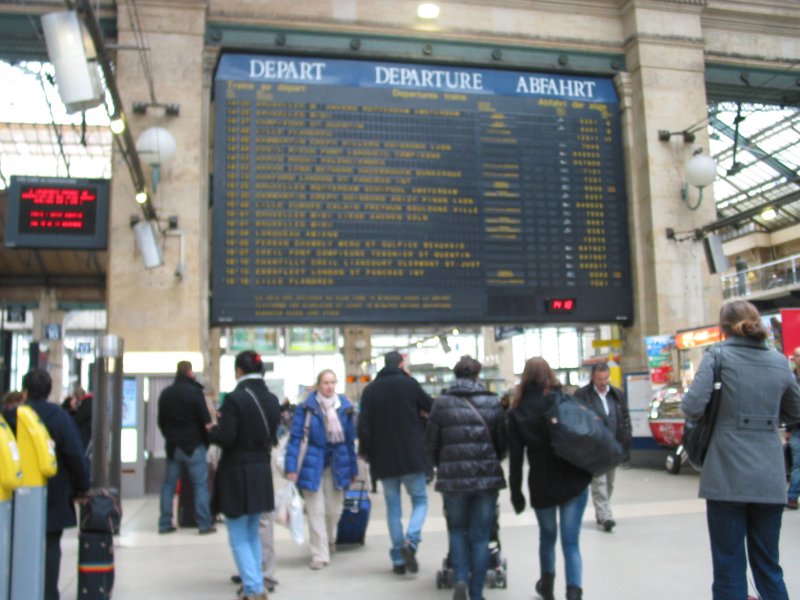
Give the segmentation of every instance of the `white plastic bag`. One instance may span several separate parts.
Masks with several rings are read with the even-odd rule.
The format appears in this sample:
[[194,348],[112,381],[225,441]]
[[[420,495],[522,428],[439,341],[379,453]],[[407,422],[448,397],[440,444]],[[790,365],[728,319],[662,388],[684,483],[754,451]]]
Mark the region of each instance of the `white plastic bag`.
[[298,545],[303,544],[304,540],[304,527],[303,504],[297,488],[293,483],[288,483],[276,493],[275,501],[276,515],[276,522],[281,525],[288,528],[292,539]]
[[273,465],[278,471],[285,479],[285,465],[286,451],[290,435],[286,434],[280,440],[277,445],[272,451],[272,459]]

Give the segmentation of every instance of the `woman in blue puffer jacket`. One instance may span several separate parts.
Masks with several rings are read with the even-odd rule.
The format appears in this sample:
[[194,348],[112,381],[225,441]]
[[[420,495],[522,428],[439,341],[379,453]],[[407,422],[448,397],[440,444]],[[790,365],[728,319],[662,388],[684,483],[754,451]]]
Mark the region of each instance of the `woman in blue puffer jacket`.
[[335,529],[342,510],[344,492],[357,477],[358,469],[355,448],[354,406],[344,395],[337,395],[335,391],[337,380],[334,372],[326,368],[318,375],[316,389],[297,408],[292,420],[290,437],[286,451],[285,464],[286,476],[303,491],[309,524],[309,538],[311,554],[310,567],[315,570],[324,568],[330,562],[330,555],[335,549]]

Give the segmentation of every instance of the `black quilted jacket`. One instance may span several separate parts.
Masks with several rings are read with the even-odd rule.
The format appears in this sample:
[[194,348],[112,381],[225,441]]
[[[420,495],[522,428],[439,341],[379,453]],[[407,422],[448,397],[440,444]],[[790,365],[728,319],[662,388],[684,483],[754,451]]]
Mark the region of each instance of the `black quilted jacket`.
[[[426,450],[437,468],[435,490],[442,492],[467,492],[500,489],[506,486],[504,475],[500,462],[507,452],[507,441],[505,416],[497,396],[487,391],[480,382],[469,379],[457,379],[445,394],[435,400],[430,415],[425,438]],[[483,420],[468,406],[470,401],[483,418]]]

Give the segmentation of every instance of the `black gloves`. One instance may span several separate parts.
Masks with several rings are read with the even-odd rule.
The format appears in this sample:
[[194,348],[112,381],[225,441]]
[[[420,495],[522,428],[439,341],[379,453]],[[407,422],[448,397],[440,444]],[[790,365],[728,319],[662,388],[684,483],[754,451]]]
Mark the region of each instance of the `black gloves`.
[[521,492],[517,491],[516,492],[512,491],[511,496],[512,503],[514,510],[516,514],[521,514],[525,510],[526,506],[526,501],[524,496]]

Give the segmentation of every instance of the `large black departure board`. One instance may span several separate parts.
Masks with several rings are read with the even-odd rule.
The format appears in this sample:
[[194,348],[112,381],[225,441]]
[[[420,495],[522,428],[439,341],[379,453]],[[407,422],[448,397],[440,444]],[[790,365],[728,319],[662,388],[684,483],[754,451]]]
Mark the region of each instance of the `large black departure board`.
[[303,57],[226,54],[221,57],[215,79],[212,317],[214,324],[347,323],[457,323],[627,322],[632,318],[632,289],[617,95],[609,79],[537,73]]

